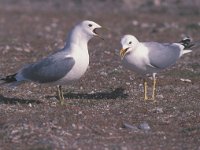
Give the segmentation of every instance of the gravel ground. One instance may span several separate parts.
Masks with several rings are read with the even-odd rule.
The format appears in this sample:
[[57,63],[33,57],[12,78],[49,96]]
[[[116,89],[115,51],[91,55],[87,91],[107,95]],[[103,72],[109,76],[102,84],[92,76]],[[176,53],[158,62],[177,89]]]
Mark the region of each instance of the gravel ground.
[[[191,36],[194,40],[200,40],[200,15],[195,11],[190,10],[191,13],[180,13],[181,11],[170,13],[163,12],[162,9],[157,9],[145,11],[129,11],[131,12],[119,11],[93,14],[87,13],[86,15],[81,12],[73,11],[67,13],[63,10],[52,11],[48,10],[43,11],[32,9],[28,11],[19,7],[15,2],[16,7],[3,3],[6,7],[0,10],[0,76],[2,76],[13,73],[25,64],[35,61],[62,47],[67,33],[71,27],[81,20],[88,19],[93,20],[110,29],[101,33],[105,39],[104,41],[97,38],[90,41],[89,45],[90,61],[90,66],[87,72],[79,82],[64,87],[66,106],[60,106],[55,96],[55,87],[48,87],[32,83],[27,83],[22,85],[15,89],[0,87],[0,149],[5,150],[33,150],[90,149],[121,150],[144,149],[180,150],[187,149],[200,149],[200,91],[200,49],[196,49],[191,53],[181,58],[176,65],[162,72],[158,76],[157,98],[157,104],[150,101],[145,103],[143,99],[142,79],[134,73],[123,68],[120,63],[119,50],[121,46],[119,42],[121,37],[125,34],[134,34],[139,40],[144,41],[174,42],[180,40],[183,36],[187,35]],[[149,79],[149,86],[153,80]],[[151,87],[149,87],[149,94],[151,91]]]

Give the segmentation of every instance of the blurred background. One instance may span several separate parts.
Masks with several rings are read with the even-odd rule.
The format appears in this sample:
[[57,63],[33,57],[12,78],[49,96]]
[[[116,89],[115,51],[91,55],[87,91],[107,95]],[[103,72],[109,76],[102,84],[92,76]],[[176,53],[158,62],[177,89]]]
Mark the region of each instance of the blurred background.
[[165,13],[186,14],[191,14],[196,15],[200,13],[200,1],[198,0],[139,0],[141,1],[133,0],[86,0],[50,0],[19,0],[21,1],[15,0],[1,0],[0,3],[0,9],[3,10],[14,11],[12,10],[19,11],[27,11],[25,12],[34,11],[45,11],[43,12],[61,11],[64,13],[76,12],[83,13],[82,15],[96,15],[93,13],[98,13],[102,14],[109,13],[121,13],[123,12],[134,13],[134,11],[144,12],[148,12],[153,11]]

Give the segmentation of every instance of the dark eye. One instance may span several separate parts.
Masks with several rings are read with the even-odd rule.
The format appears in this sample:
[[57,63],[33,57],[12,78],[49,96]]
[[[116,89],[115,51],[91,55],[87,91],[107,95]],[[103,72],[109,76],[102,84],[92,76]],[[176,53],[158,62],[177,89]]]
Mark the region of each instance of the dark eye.
[[92,27],[92,24],[87,25],[90,27]]
[[129,43],[130,44],[132,44],[131,40]]

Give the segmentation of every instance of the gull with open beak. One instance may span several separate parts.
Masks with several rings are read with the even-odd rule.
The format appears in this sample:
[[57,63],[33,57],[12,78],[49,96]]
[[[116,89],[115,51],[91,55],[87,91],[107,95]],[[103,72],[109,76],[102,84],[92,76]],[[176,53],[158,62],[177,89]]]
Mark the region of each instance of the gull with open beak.
[[126,68],[139,74],[143,76],[144,82],[144,100],[148,100],[147,91],[147,82],[145,76],[149,74],[153,74],[153,88],[152,97],[151,99],[155,101],[156,79],[156,73],[171,66],[175,64],[178,59],[184,54],[191,52],[191,51],[193,51],[188,49],[194,46],[194,45],[189,38],[185,38],[179,42],[177,43],[169,43],[147,42],[139,42],[137,38],[131,35],[125,35],[121,40],[122,48],[120,51],[121,61],[122,59],[122,65]]
[[61,86],[64,85],[69,84],[74,81],[78,80],[82,76],[83,76],[87,69],[89,64],[88,43],[89,40],[96,36],[101,37],[97,34],[96,30],[102,26],[92,21],[85,20],[76,25],[70,32],[67,39],[66,43],[63,49],[59,50],[45,58],[34,63],[27,65],[21,69],[16,73],[5,77],[0,79],[0,85],[8,85],[15,86],[27,81],[29,81],[43,84],[56,85],[58,89],[58,97],[62,105],[64,103],[64,99],[63,92]]

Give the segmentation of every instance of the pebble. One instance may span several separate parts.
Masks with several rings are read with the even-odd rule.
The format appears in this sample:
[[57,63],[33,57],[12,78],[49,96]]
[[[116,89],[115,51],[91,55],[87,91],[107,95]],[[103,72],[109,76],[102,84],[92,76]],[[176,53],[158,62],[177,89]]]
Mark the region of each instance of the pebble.
[[139,24],[140,23],[136,20],[133,20],[132,22],[133,26],[138,26]]
[[193,82],[189,79],[185,79],[181,78],[180,80],[184,82],[188,82],[190,83]]
[[105,72],[100,72],[100,75],[105,76],[109,75]]
[[150,27],[150,24],[146,23],[142,23],[141,26],[141,28],[146,28]]
[[57,98],[55,97],[51,97],[50,100],[53,101],[57,101]]
[[152,110],[154,111],[152,112],[157,113],[163,113],[163,108],[160,108],[158,107]]
[[147,131],[151,129],[148,123],[146,122],[141,123],[138,127],[138,128],[142,130]]
[[30,48],[24,48],[24,50],[25,52],[30,53],[31,52]]
[[[51,107],[56,107],[57,106],[57,102],[52,102],[51,105]],[[57,100],[57,99],[56,98],[56,100]]]
[[51,31],[51,27],[50,26],[46,26],[45,29],[48,33],[49,32]]
[[22,51],[24,50],[20,47],[14,47],[16,51]]
[[10,46],[8,45],[6,45],[5,50],[10,50]]
[[156,96],[156,97],[160,99],[163,99],[165,97],[161,94]]
[[138,130],[137,126],[128,124],[129,123],[123,123],[123,128],[127,128],[135,131],[139,131]]
[[76,126],[73,122],[72,127],[75,128],[76,128]]
[[81,115],[84,113],[81,111],[79,111],[78,114]]

